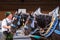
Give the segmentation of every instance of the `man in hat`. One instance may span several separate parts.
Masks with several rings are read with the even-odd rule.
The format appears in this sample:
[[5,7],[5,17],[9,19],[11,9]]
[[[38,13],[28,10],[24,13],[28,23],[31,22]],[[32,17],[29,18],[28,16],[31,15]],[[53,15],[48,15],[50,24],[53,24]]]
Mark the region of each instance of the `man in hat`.
[[12,28],[8,25],[10,25],[12,21],[12,16],[11,12],[6,12],[5,14],[6,18],[2,20],[2,31],[5,32],[3,31],[8,31],[8,29]]
[[[10,12],[6,12],[5,14],[6,18],[2,20],[2,26],[1,24],[3,34],[5,37],[5,39],[9,33],[8,31],[9,31],[11,27],[10,25],[12,22],[12,13]],[[8,39],[6,39],[6,40],[7,40]]]

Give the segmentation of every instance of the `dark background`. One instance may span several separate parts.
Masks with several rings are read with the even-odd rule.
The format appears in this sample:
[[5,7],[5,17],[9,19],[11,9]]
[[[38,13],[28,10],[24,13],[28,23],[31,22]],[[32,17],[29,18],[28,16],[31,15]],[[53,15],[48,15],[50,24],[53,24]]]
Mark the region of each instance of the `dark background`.
[[[27,10],[27,12],[34,11],[39,7],[40,7],[42,12],[45,13],[49,13],[47,12],[51,11],[58,6],[60,6],[60,0],[0,0],[0,19],[1,21],[4,17],[4,13],[7,11],[11,11],[13,14],[17,9],[22,8],[26,8]],[[2,16],[3,16],[3,17],[2,18]]]

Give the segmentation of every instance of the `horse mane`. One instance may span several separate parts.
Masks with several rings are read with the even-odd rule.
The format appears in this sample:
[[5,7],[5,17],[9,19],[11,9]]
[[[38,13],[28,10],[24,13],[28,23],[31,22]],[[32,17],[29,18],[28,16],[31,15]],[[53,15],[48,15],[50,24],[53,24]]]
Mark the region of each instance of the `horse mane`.
[[44,15],[38,15],[36,19],[38,25],[42,28],[43,28],[51,22],[52,16]]

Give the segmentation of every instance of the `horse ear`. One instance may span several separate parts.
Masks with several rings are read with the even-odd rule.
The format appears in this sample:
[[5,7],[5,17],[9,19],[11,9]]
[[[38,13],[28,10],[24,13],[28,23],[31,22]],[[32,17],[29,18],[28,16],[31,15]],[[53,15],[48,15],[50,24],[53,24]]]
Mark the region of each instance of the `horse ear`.
[[58,13],[59,9],[59,5],[58,7],[56,7],[53,11],[49,12],[49,15],[51,15],[55,18],[60,15]]
[[42,14],[41,13],[41,8],[39,8],[34,12],[33,16],[38,15]]

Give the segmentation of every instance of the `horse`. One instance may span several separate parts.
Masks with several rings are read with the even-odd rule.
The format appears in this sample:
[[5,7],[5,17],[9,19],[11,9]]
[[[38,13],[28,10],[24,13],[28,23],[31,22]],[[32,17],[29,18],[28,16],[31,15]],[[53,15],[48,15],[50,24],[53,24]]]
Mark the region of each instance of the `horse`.
[[[25,25],[27,25],[28,29],[27,28],[25,28],[25,32],[24,33],[25,33],[25,35],[33,34],[32,35],[38,35],[47,39],[46,40],[56,40],[52,38],[56,38],[56,34],[54,33],[49,34],[50,33],[49,27],[50,29],[52,28],[53,30],[54,26],[50,26],[54,24],[55,25],[55,21],[54,18],[51,15],[44,15],[42,14],[42,15],[38,15],[38,16],[37,15],[34,21],[36,21],[36,23],[34,22],[35,25],[34,26],[35,26],[35,28],[32,28],[28,26],[32,26],[30,25],[32,23],[32,20],[34,19],[34,17],[32,17],[32,15],[30,15],[30,18],[29,15],[26,15],[26,14],[22,14],[21,15],[19,14],[19,15],[16,15],[16,18],[18,19],[13,22],[13,24],[18,26],[15,27],[16,29],[15,29],[15,32],[16,32],[16,30],[18,30],[23,25],[23,22]],[[20,25],[18,25],[18,22],[20,22]],[[37,27],[38,31],[35,31]],[[50,23],[53,22],[53,24]],[[48,33],[45,35],[45,33]],[[20,18],[20,16],[22,17]],[[26,21],[28,22],[26,23]],[[47,32],[47,31],[49,31]],[[56,24],[57,25],[57,24]],[[50,27],[51,27],[51,28]],[[53,28],[52,28],[53,27]],[[58,37],[58,36],[57,37]],[[44,40],[45,40],[45,39]]]
[[[28,16],[28,15],[21,13],[17,13],[12,17],[15,17],[17,19],[13,21],[11,25],[11,32],[14,33],[19,29],[20,29],[20,28],[23,24],[24,23],[25,23]],[[13,29],[14,29],[14,30],[13,31]]]
[[[59,40],[60,35],[57,33],[58,30],[57,29],[59,29],[59,18],[58,17],[55,19],[55,21],[54,20],[52,21],[52,19],[54,19],[54,18],[52,18],[52,16],[51,15],[39,15],[36,17],[37,24],[40,28],[39,32],[42,37],[46,38],[46,40]],[[49,30],[49,28],[51,24],[50,23],[53,22],[52,28],[50,29],[50,31],[48,31],[48,33],[46,35],[45,32],[47,32],[47,30]],[[57,25],[54,27],[54,25]],[[51,30],[53,30],[53,32]],[[53,21],[54,21],[54,22]],[[42,29],[41,28],[42,28]],[[55,29],[54,28],[55,28]],[[54,29],[54,30],[53,29]],[[57,30],[57,31],[56,30]],[[50,34],[51,33],[51,34]],[[58,34],[58,35],[57,34]],[[45,39],[44,40],[45,40]]]

